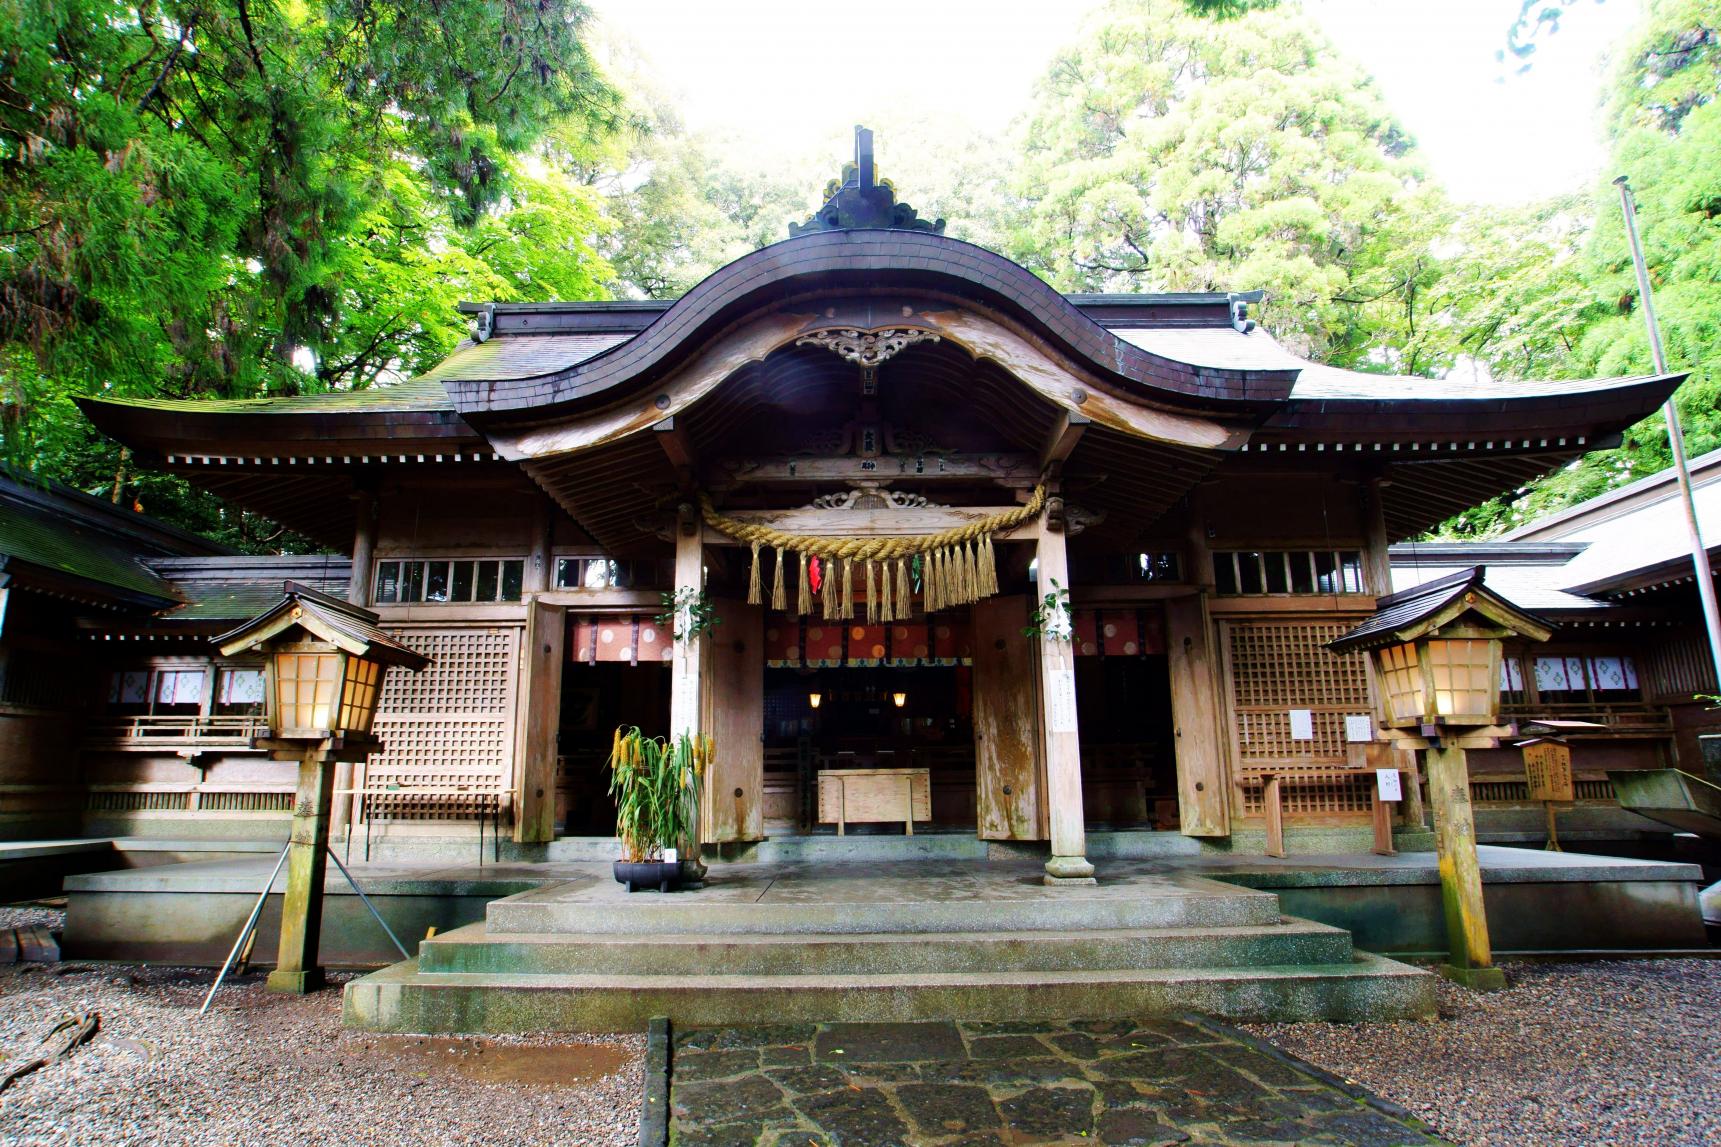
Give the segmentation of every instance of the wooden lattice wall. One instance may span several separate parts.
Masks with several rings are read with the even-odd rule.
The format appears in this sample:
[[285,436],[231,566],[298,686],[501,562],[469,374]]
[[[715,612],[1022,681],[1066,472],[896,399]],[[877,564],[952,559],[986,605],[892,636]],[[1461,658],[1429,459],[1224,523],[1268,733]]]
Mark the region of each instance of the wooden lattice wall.
[[[374,789],[392,784],[444,790],[435,800],[390,802],[390,819],[439,819],[477,815],[485,806],[476,797],[507,794],[512,780],[519,629],[513,627],[409,628],[394,632],[400,640],[434,660],[431,666],[418,674],[395,669],[386,679],[374,731],[387,748],[367,765],[366,788]],[[462,802],[460,793],[473,793],[473,799]]]
[[[1236,806],[1247,816],[1262,815],[1262,786],[1242,782],[1250,771],[1285,765],[1287,773],[1303,775],[1284,789],[1284,812],[1301,815],[1367,815],[1373,774],[1347,775],[1340,772],[1348,763],[1345,716],[1373,713],[1366,660],[1362,654],[1336,655],[1323,647],[1355,625],[1353,620],[1230,620],[1221,625],[1233,731],[1233,758],[1239,780]],[[1313,740],[1293,740],[1289,714],[1293,708],[1312,711]]]

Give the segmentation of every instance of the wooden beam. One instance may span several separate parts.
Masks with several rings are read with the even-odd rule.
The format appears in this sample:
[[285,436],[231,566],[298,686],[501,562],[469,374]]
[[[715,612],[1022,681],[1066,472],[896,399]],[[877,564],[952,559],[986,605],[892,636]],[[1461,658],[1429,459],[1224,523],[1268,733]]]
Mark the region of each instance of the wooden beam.
[[[734,511],[728,515],[736,520],[767,525],[785,532],[807,535],[839,537],[912,536],[929,535],[984,519],[1008,507],[925,507],[879,510],[826,509],[805,509],[770,511]],[[999,540],[1030,540],[1040,535],[1039,522],[1031,521],[1013,529],[1002,531],[993,536]],[[712,530],[709,540],[715,544],[738,545],[744,544]]]
[[1042,468],[1033,455],[1012,453],[991,454],[951,454],[893,455],[869,459],[850,455],[792,455],[724,460],[707,468],[706,481],[712,489],[725,489],[743,485],[801,484],[823,482],[856,484],[900,479],[917,483],[930,482],[986,481],[1005,486],[1031,487],[1037,480]]
[[1091,420],[1084,415],[1064,410],[1059,414],[1040,456],[1040,473],[1044,474],[1050,469],[1060,468],[1069,457]]
[[600,612],[624,614],[632,612],[647,612],[654,615],[663,611],[661,594],[659,590],[632,589],[604,589],[600,590],[556,589],[534,595],[535,601],[567,608],[576,613],[593,613]]

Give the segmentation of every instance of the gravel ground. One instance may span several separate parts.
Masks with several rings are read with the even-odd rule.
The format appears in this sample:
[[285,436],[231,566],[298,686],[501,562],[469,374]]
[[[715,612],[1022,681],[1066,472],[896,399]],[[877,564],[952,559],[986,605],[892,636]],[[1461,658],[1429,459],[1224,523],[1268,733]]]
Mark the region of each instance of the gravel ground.
[[338,990],[298,998],[269,995],[257,973],[222,991],[208,1017],[196,1016],[214,972],[199,970],[60,964],[0,968],[0,1072],[33,1055],[37,1041],[65,1012],[95,1009],[101,1016],[101,1033],[67,1059],[21,1078],[0,1095],[0,1144],[109,1147],[250,1144],[387,1145],[494,1144],[622,1145],[636,1143],[644,1036],[450,1039],[381,1036],[342,1030]]
[[1251,1032],[1408,1108],[1447,1138],[1476,1147],[1710,1145],[1721,1143],[1721,962],[1700,959],[1559,964],[1506,964],[1510,987],[1501,993],[1475,994],[1442,981],[1438,1021],[1345,1026],[1323,1024],[1253,1025]]
[[65,909],[36,904],[22,904],[23,905],[0,906],[0,929],[13,929],[38,926],[46,927],[52,931],[59,931],[64,927]]

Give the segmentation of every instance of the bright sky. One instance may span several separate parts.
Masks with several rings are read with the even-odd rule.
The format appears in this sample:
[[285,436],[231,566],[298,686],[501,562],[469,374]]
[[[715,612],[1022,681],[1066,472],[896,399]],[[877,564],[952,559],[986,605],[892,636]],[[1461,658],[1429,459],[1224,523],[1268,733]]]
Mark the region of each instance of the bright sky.
[[[588,0],[600,17],[635,45],[693,127],[732,140],[739,161],[771,166],[821,154],[832,167],[849,153],[851,125],[915,122],[958,138],[974,129],[1001,134],[1028,105],[1033,84],[1057,49],[1074,38],[1082,18],[1099,0],[880,0],[838,7],[783,0]],[[1546,37],[1530,72],[1519,77],[1495,61],[1519,0],[1311,0],[1309,8],[1338,46],[1375,75],[1395,113],[1417,138],[1426,165],[1459,198],[1508,203],[1584,187],[1602,173],[1598,113],[1604,50],[1630,28],[1639,0],[1580,0],[1557,35]],[[878,145],[881,166],[889,171],[889,138],[881,129]]]

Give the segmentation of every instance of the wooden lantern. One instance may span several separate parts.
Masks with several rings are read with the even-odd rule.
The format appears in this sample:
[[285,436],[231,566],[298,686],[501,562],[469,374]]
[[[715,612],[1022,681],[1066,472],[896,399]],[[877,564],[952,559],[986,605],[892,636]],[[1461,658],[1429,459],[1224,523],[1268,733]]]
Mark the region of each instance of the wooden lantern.
[[1493,593],[1484,584],[1480,566],[1378,600],[1376,615],[1328,647],[1336,652],[1368,651],[1381,684],[1382,723],[1385,728],[1419,731],[1428,736],[1491,726],[1498,720],[1502,639],[1511,637],[1544,642],[1552,634],[1550,625]]
[[282,902],[278,959],[268,979],[269,990],[298,993],[313,991],[326,981],[319,960],[324,880],[335,762],[359,762],[382,747],[371,734],[385,676],[390,666],[421,670],[431,661],[378,629],[379,615],[289,580],[278,603],[215,641],[223,657],[253,651],[266,655],[266,705],[270,734],[254,742],[280,760],[297,760],[298,778],[291,833],[281,861],[287,868],[287,885]]
[[1379,682],[1382,726],[1399,747],[1424,749],[1451,959],[1441,970],[1455,980],[1479,989],[1504,987],[1504,976],[1492,963],[1469,790],[1466,749],[1508,732],[1497,727],[1502,639],[1511,637],[1540,642],[1551,637],[1551,626],[1488,590],[1480,566],[1377,600],[1377,614],[1327,647],[1341,653],[1359,650],[1369,653]]
[[322,742],[337,759],[359,759],[379,748],[370,737],[385,675],[392,665],[420,671],[430,660],[377,629],[377,615],[297,583],[287,582],[281,601],[240,627],[216,639],[224,657],[247,651],[266,653],[266,707],[271,740],[287,748]]

